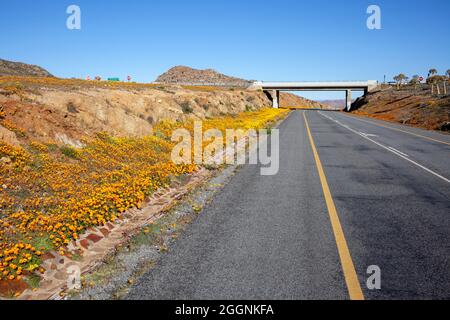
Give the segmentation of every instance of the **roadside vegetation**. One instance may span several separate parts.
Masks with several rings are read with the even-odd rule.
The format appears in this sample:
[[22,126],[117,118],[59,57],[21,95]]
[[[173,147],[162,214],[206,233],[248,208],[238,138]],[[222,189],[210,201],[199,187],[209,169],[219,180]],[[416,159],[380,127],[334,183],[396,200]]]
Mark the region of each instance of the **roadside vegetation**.
[[354,113],[383,120],[419,127],[430,130],[436,130],[450,132],[450,69],[446,71],[444,75],[440,75],[437,69],[431,67],[426,78],[416,74],[410,78],[402,72],[394,77],[395,82],[390,82],[387,84],[382,84],[379,88],[356,100],[352,106]]
[[422,83],[420,75],[414,75],[410,78],[402,73],[398,74],[393,78],[396,84],[397,90],[403,89],[407,89],[413,87],[415,91],[420,87],[426,86],[431,92],[431,94],[443,95],[447,95],[448,93],[450,82],[450,69],[447,70],[444,75],[439,75],[437,69],[431,68],[428,73],[428,77],[425,79],[425,83]]
[[[84,148],[76,148],[58,145],[51,141],[45,143],[27,140],[19,148],[0,141],[0,281],[19,280],[23,277],[30,279],[45,271],[40,268],[42,256],[53,249],[63,255],[70,255],[66,247],[72,240],[77,240],[82,233],[91,226],[101,226],[120,218],[124,212],[133,207],[140,207],[147,197],[151,195],[157,190],[170,184],[173,178],[193,173],[199,168],[195,165],[176,165],[169,160],[175,143],[171,141],[172,130],[183,127],[193,131],[193,121],[184,123],[176,122],[164,122],[154,125],[154,135],[140,138],[113,137],[105,133],[99,133],[83,140]],[[270,124],[286,115],[290,111],[279,109],[265,109],[255,112],[246,112],[203,121],[203,130],[214,128],[223,132],[227,129],[252,129],[267,128]],[[39,81],[66,81],[58,79],[47,78]],[[17,132],[21,128],[14,127]]]

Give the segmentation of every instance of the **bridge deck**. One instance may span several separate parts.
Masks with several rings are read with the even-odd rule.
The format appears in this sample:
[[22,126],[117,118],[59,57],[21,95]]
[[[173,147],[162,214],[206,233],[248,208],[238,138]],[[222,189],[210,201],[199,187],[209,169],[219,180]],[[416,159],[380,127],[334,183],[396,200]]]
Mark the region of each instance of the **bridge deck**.
[[254,84],[261,87],[264,90],[328,90],[370,90],[377,86],[377,81],[371,80],[367,81],[343,81],[321,82],[258,82]]

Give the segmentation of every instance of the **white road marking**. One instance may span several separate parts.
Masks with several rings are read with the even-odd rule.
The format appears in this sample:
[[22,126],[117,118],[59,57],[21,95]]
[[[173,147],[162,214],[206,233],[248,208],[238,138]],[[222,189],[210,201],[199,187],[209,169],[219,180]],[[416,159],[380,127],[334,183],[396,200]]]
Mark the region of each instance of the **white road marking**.
[[365,120],[358,116],[350,115],[347,114],[342,116],[349,118],[374,125],[379,127],[388,128],[388,129],[396,131],[401,132],[418,137],[429,140],[435,142],[441,143],[446,145],[450,145],[450,142],[448,142],[432,138],[428,136],[426,136],[412,132],[408,130],[404,130],[386,125],[383,124],[375,121],[375,119],[371,119],[371,121]]
[[360,134],[365,136],[368,137],[379,137],[377,135],[373,134],[366,133],[360,132],[359,131]]
[[388,148],[404,156],[408,157],[410,156],[394,148],[389,146]]
[[324,117],[328,118],[329,120],[333,121],[342,126],[346,128],[352,132],[375,144],[392,153],[417,166],[431,174],[443,180],[448,183],[450,183],[450,179],[447,178],[422,165],[408,158],[408,156],[401,152],[391,147],[386,146],[372,139],[367,136],[362,135],[361,133],[351,128],[347,125],[344,125],[340,123],[340,121],[334,119],[329,116],[326,115],[319,111],[317,112]]

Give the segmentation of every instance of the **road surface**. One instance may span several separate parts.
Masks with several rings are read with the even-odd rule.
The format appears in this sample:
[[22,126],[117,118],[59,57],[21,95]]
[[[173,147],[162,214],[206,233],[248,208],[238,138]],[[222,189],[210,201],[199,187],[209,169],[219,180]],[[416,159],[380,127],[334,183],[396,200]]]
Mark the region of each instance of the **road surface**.
[[[139,279],[131,289],[127,299],[409,299],[450,298],[450,173],[450,136],[335,112],[317,111],[293,111],[280,127],[280,172],[273,176],[261,176],[257,165],[246,165],[241,169],[189,227],[157,266]],[[366,283],[368,266],[378,266],[381,272],[381,289],[370,290]]]

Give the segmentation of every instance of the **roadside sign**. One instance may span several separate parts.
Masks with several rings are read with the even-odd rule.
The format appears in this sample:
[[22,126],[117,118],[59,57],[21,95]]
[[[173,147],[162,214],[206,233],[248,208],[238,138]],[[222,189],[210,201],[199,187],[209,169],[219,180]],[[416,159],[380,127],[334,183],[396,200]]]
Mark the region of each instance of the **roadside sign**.
[[423,81],[424,79],[421,75],[419,78],[419,81]]

